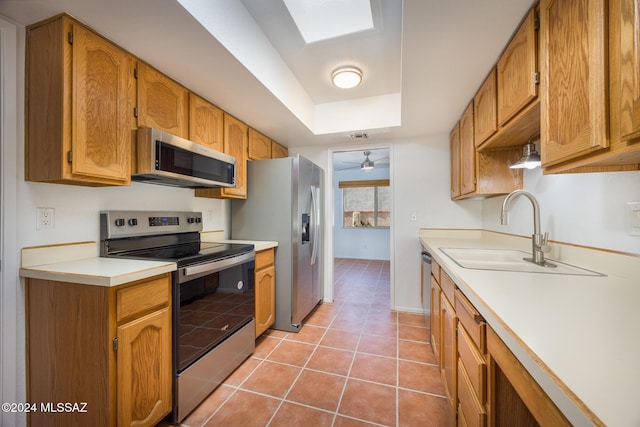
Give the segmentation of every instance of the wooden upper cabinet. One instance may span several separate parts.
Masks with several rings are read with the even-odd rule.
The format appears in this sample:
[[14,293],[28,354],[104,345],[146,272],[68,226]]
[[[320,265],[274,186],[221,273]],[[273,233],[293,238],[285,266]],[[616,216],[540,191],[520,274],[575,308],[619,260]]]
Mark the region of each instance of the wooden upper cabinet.
[[220,109],[204,99],[193,93],[190,93],[189,100],[189,139],[192,141],[218,151],[222,152],[224,149],[224,112]]
[[284,158],[288,157],[288,149],[282,145],[272,140],[271,143],[271,152],[272,158]]
[[607,36],[607,2],[603,0],[583,0],[565,1],[541,0],[540,5],[541,81],[541,154],[543,167],[554,165],[609,147],[608,122],[608,113]]
[[496,92],[496,69],[494,68],[484,82],[476,94],[473,101],[475,113],[474,116],[474,137],[476,146],[480,146],[483,142],[497,131]]
[[189,90],[148,65],[140,61],[138,65],[137,79],[138,91],[138,126],[142,127],[157,128],[185,139],[189,139]]
[[463,114],[460,120],[460,127],[459,131],[460,135],[460,192],[463,196],[474,192],[476,187],[476,181],[475,156],[476,154],[474,140],[474,115],[473,102],[471,102]]
[[224,113],[224,148],[223,152],[236,158],[236,187],[214,188],[200,188],[195,190],[196,197],[222,198],[232,198],[245,199],[247,196],[247,163],[249,126],[230,115]]
[[[612,108],[619,104],[621,109],[619,117],[620,125],[620,138],[624,141],[633,141],[637,142],[640,138],[640,0],[611,0],[610,5],[611,9],[610,16],[613,22],[610,28],[616,33],[611,36],[612,48],[612,55],[618,54],[612,65],[612,82],[619,86],[612,89],[612,93],[620,96],[618,104],[612,99]],[[612,120],[617,119],[613,115]]]
[[460,140],[459,123],[456,123],[450,134],[450,150],[451,172],[451,198],[456,199],[461,195],[460,190]]
[[537,71],[537,46],[536,23],[536,12],[533,8],[525,18],[503,53],[497,64],[498,96],[497,101],[498,107],[498,122],[501,127],[538,96]]
[[271,141],[269,138],[252,128],[249,128],[249,139],[248,158],[254,160],[267,159],[271,159]]
[[89,185],[128,185],[130,181],[132,131],[135,127],[133,112],[135,97],[135,84],[133,78],[135,58],[66,15],[60,15],[27,28],[26,83],[26,180]]

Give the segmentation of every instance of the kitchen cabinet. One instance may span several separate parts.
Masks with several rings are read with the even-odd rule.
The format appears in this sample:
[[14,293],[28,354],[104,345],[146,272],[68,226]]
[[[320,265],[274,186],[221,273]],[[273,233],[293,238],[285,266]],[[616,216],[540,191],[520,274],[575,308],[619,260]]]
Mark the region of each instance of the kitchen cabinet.
[[282,145],[272,140],[271,143],[271,152],[272,158],[284,158],[288,157],[288,149]]
[[472,426],[487,426],[486,399],[486,377],[487,373],[485,356],[486,348],[486,322],[458,288],[455,292],[455,311],[458,318],[457,338],[458,358],[458,414],[462,413],[467,425]]
[[190,93],[189,98],[189,140],[205,146],[222,153],[224,149],[224,112],[220,109],[206,100],[194,93]]
[[451,199],[456,199],[461,196],[460,185],[460,172],[461,168],[460,161],[461,157],[459,123],[457,123],[450,133],[450,171],[451,169],[450,189]]
[[456,332],[458,320],[455,311],[454,306],[455,284],[446,272],[441,271],[440,276],[440,284],[441,288],[440,299],[441,345],[440,347],[441,359],[441,375],[450,407],[452,419],[456,420],[457,388],[457,345]]
[[266,331],[275,322],[275,277],[274,254],[274,247],[266,250],[257,251],[255,261],[255,310],[256,332],[256,338]]
[[530,103],[538,98],[537,69],[537,45],[536,22],[536,11],[533,7],[527,15],[507,46],[497,63],[497,117],[499,126],[503,126]]
[[134,57],[65,14],[27,27],[26,36],[26,117],[25,176],[27,181],[88,185],[129,185],[130,181],[132,130],[136,128],[133,113],[135,101],[135,84],[133,79]]
[[430,282],[430,327],[431,347],[435,357],[436,363],[441,366],[440,350],[441,342],[441,321],[440,314],[441,310],[440,297],[441,289],[439,284],[440,278],[440,267],[432,257],[432,272]]
[[508,348],[491,328],[487,328],[488,370],[488,404],[489,426],[570,426],[571,424],[555,405]]
[[270,139],[264,135],[252,128],[250,128],[249,131],[248,154],[248,158],[252,160],[270,159],[272,158],[271,147],[272,147]]
[[451,155],[451,198],[455,200],[471,197],[489,197],[509,193],[514,190],[522,188],[522,171],[518,169],[510,169],[508,165],[515,162],[521,157],[521,148],[512,148],[493,150],[477,151],[474,141],[474,103],[471,102],[458,123],[450,133]]
[[[538,70],[538,36],[537,13],[535,5],[526,15],[499,58],[494,68],[495,78],[492,72],[476,95],[476,114],[481,115],[476,121],[476,126],[481,126],[476,131],[476,145],[479,151],[503,149],[517,147],[521,148],[531,136],[540,131],[540,102],[538,94],[539,75]],[[486,133],[481,131],[486,128]]]
[[619,118],[612,116],[612,121],[620,122],[621,139],[626,142],[640,139],[640,5],[637,0],[610,0],[610,27],[612,32],[610,36],[611,50],[615,56],[611,68],[612,93],[621,97],[620,102],[616,104],[613,98],[611,103],[614,108],[617,104],[621,109]]
[[224,113],[224,148],[223,152],[236,158],[236,183],[235,187],[225,188],[218,188],[196,189],[194,194],[199,197],[247,199],[247,170],[246,166],[248,153],[248,143],[249,127],[244,123],[229,114]]
[[189,139],[189,90],[140,60],[137,69],[137,83],[138,99],[137,122],[139,127],[157,128],[185,139]]
[[474,116],[474,145],[479,146],[497,131],[497,108],[496,101],[497,95],[496,70],[494,67],[476,94],[473,101],[475,113]]
[[172,410],[171,282],[169,273],[115,287],[95,286],[28,278],[26,288],[27,328],[27,400],[31,402],[57,402],[86,403],[87,413],[71,412],[46,413],[41,411],[29,413],[29,425],[48,426],[85,425],[100,426],[154,426]]
[[640,170],[640,140],[633,128],[633,99],[637,96],[636,77],[638,73],[636,44],[638,27],[637,4],[632,0],[586,0],[571,2],[554,2],[547,0],[540,2],[541,80],[542,117],[541,126],[542,130],[541,149],[542,165],[545,173]]

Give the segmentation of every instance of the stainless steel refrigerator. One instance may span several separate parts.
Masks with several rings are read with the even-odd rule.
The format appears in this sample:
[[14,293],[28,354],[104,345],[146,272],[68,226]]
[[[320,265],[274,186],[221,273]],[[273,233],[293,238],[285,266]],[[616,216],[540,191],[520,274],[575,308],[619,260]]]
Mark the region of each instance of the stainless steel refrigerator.
[[231,239],[242,239],[278,241],[275,253],[275,274],[276,280],[275,299],[275,322],[272,328],[293,332],[299,331],[303,320],[323,298],[323,223],[322,219],[324,192],[324,170],[302,156],[248,162],[247,173],[248,194],[246,200],[233,200],[231,204]]

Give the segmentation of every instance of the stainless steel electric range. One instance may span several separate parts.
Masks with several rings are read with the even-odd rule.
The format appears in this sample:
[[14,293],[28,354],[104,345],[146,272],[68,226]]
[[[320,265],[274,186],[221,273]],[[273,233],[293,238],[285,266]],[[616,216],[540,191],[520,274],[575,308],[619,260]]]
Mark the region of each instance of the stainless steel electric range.
[[173,361],[174,373],[172,422],[179,423],[214,389],[255,350],[254,246],[250,244],[227,244],[202,242],[200,236],[202,229],[202,214],[197,212],[105,211],[100,213],[101,256],[171,261],[178,265],[172,279]]

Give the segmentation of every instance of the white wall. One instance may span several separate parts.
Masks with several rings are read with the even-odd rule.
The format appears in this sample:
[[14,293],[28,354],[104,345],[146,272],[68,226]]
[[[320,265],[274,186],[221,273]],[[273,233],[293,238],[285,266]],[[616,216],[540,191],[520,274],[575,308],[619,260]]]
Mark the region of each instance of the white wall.
[[333,187],[334,225],[333,231],[334,245],[334,257],[339,258],[371,259],[376,260],[390,260],[390,228],[368,228],[362,227],[358,228],[342,226],[343,203],[342,190],[338,188],[339,181],[379,179],[389,179],[389,168],[375,168],[367,173],[357,167],[354,169],[350,169],[334,172]]
[[[476,200],[454,202],[450,200],[449,179],[450,175],[449,162],[449,136],[442,135],[379,143],[390,148],[390,175],[392,198],[391,255],[392,305],[396,310],[420,312],[420,261],[421,246],[418,237],[420,228],[430,227],[443,228],[481,228],[482,201]],[[333,171],[327,169],[333,151],[339,151],[363,148],[359,146],[322,147],[313,146],[309,147],[289,147],[290,155],[301,154],[322,166],[326,171],[327,182],[331,182]],[[324,234],[326,239],[325,256],[332,256],[329,247],[333,248],[333,233],[330,231]],[[325,266],[325,276],[330,284],[332,275],[331,267]],[[327,208],[327,215],[333,218],[333,208]],[[417,221],[411,221],[411,212],[416,212]],[[325,296],[332,285],[326,284]],[[327,201],[333,201],[332,195],[327,195]],[[371,146],[366,148],[378,148]]]
[[[625,202],[640,201],[640,172],[619,172],[576,174],[543,175],[540,168],[533,170],[525,170],[524,181],[524,189],[532,193],[539,202],[540,210],[541,232],[548,231],[550,240],[631,253],[640,254],[640,236],[629,236],[625,230]],[[483,205],[482,218],[483,228],[526,236],[530,236],[533,231],[533,210],[530,202],[526,199],[513,201],[510,211],[510,223],[507,227],[500,224],[500,211],[504,196],[485,200]]]

